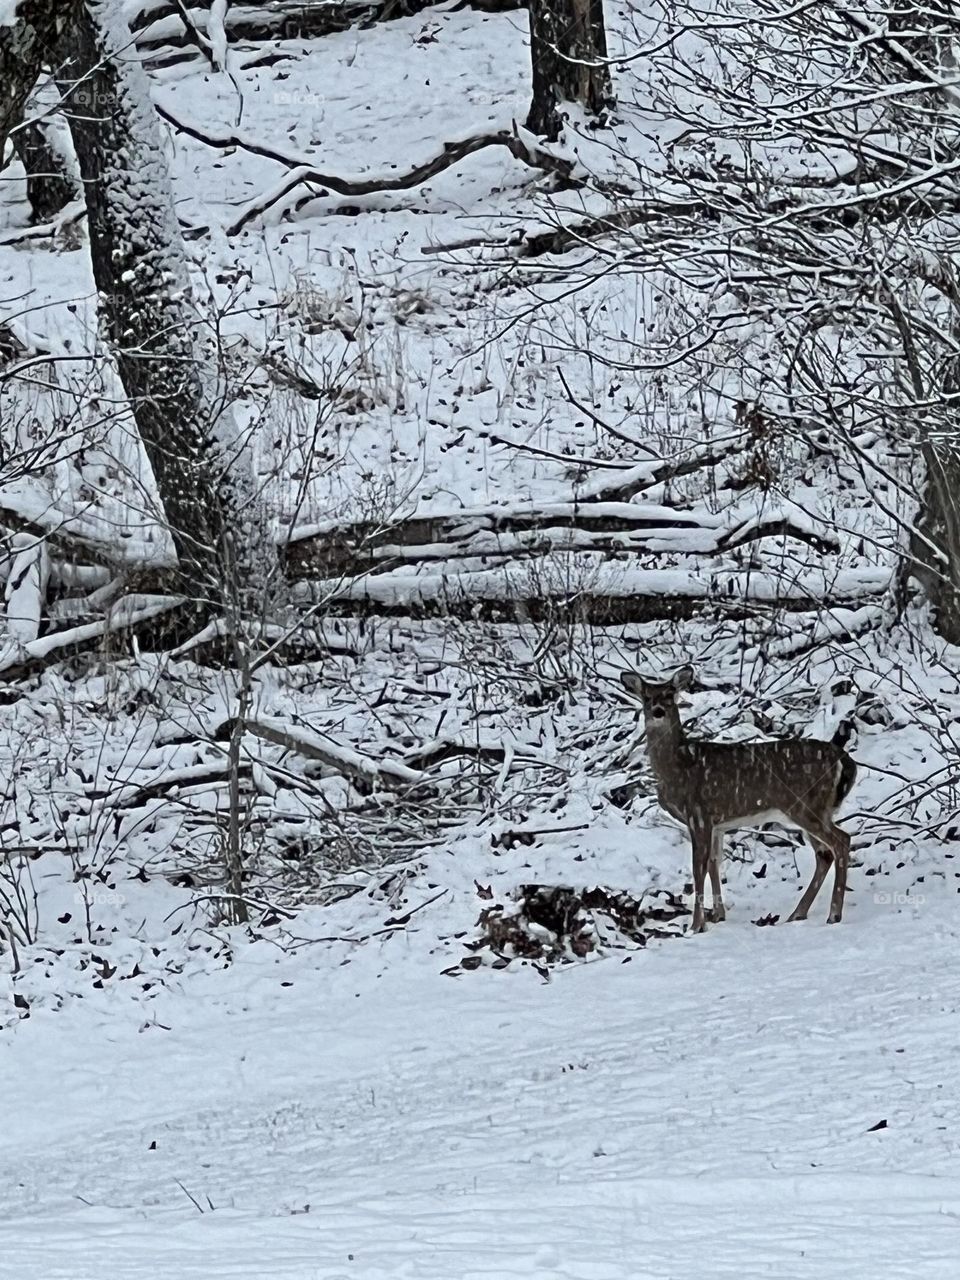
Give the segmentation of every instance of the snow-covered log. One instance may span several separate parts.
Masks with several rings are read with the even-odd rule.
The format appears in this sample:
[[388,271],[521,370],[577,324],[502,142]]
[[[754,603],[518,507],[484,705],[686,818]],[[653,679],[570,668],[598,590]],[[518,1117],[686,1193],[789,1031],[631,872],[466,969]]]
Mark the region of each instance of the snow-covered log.
[[769,537],[789,537],[806,543],[822,553],[836,553],[841,547],[832,530],[820,529],[794,511],[773,512],[763,517],[734,513],[721,518],[702,509],[683,510],[652,503],[587,501],[544,503],[521,502],[497,507],[462,510],[448,514],[416,516],[389,526],[360,522],[342,526],[330,525],[301,530],[285,549],[285,569],[292,579],[341,574],[349,576],[401,566],[471,559],[502,564],[552,552],[595,551],[627,556],[631,553],[720,554]]
[[883,595],[890,588],[891,572],[881,569],[843,570],[829,574],[813,569],[795,578],[767,571],[697,572],[674,569],[639,569],[599,560],[579,566],[569,576],[580,579],[580,586],[572,585],[554,563],[544,562],[532,572],[521,569],[512,573],[503,569],[444,574],[385,573],[350,582],[333,581],[317,586],[329,595],[325,607],[330,614],[406,615],[526,623],[549,619],[603,625],[686,619],[713,614],[731,619],[754,615],[759,609],[818,614],[837,608],[850,609]]
[[[224,13],[220,26],[228,43],[313,39],[357,27],[412,16],[433,7],[435,0],[269,0],[233,0]],[[171,58],[180,51],[195,48],[195,42],[183,19],[184,10],[192,29],[208,40],[215,41],[217,0],[186,0],[182,5],[171,0],[127,0],[126,13],[141,49],[158,58]],[[469,7],[486,12],[507,10],[522,7],[520,0],[464,0],[454,8]]]
[[7,683],[21,679],[67,658],[100,646],[107,635],[121,638],[135,634],[141,628],[155,625],[157,620],[183,607],[183,597],[151,597],[131,596],[120,601],[111,609],[109,616],[61,630],[54,631],[6,649],[0,657],[0,679]]

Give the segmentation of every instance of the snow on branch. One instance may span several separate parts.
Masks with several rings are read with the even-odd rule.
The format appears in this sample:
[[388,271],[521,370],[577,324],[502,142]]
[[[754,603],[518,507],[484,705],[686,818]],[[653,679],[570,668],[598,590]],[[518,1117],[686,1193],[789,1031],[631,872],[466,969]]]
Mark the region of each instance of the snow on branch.
[[34,671],[59,661],[77,652],[94,647],[107,635],[132,631],[183,605],[184,597],[131,595],[115,604],[107,617],[35,638],[25,643],[9,644],[0,654],[0,675],[8,682],[20,679]]
[[789,537],[806,543],[822,553],[838,553],[840,541],[793,509],[760,516],[732,512],[725,518],[700,509],[686,511],[651,503],[586,501],[547,503],[517,502],[508,506],[468,509],[450,515],[415,516],[391,526],[357,523],[304,530],[286,548],[286,570],[291,579],[338,572],[350,576],[374,569],[474,558],[520,559],[550,552],[586,551],[697,554],[720,554],[768,537]]
[[337,772],[369,784],[378,784],[389,787],[419,785],[428,781],[426,774],[399,762],[386,759],[375,760],[366,754],[342,745],[326,734],[296,726],[290,726],[287,721],[272,717],[244,720],[245,728],[254,736],[316,761]]
[[271,188],[248,203],[225,231],[229,236],[236,235],[248,224],[300,186],[316,188],[311,194],[320,196],[330,191],[343,196],[358,197],[384,192],[408,190],[419,186],[478,152],[491,147],[504,147],[521,163],[546,172],[556,173],[570,179],[576,162],[548,151],[523,130],[495,132],[444,143],[438,154],[402,173],[388,173],[368,178],[348,178],[319,170],[311,158],[283,152],[239,131],[218,132],[178,118],[167,108],[157,105],[158,112],[173,128],[206,145],[226,150],[237,148],[274,161],[286,167],[289,172]]

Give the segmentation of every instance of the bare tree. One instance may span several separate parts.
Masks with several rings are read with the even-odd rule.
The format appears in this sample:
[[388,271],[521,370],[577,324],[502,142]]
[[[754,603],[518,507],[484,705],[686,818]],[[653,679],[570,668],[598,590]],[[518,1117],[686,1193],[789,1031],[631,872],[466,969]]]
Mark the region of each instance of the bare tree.
[[39,76],[44,61],[49,62],[66,23],[66,7],[55,0],[18,0],[15,10],[16,21],[0,23],[0,165],[7,140],[12,130],[22,121],[25,104]]
[[563,126],[561,108],[564,102],[578,104],[594,117],[599,117],[612,106],[613,95],[607,55],[607,45],[602,0],[528,0],[532,77],[532,100],[526,123],[531,132],[555,140]]
[[[177,552],[181,588],[200,602],[230,609],[239,618],[252,601],[251,617],[259,614],[267,584],[276,572],[246,449],[236,432],[227,389],[217,386],[212,353],[204,349],[201,317],[192,297],[185,249],[176,218],[158,123],[119,0],[70,0],[69,26],[61,49],[68,55],[58,75],[86,194],[92,267],[100,298],[102,327],[130,403],[156,481],[161,513]],[[231,599],[235,587],[248,599]]]
[[[956,249],[960,81],[956,59],[960,14],[940,0],[899,10],[895,22],[884,9],[825,2],[784,8],[774,0],[720,0],[707,16],[698,4],[663,0],[658,10],[645,11],[625,63],[642,68],[636,104],[647,119],[667,121],[661,149],[638,179],[634,157],[625,156],[617,179],[635,193],[601,216],[527,243],[527,252],[555,252],[597,237],[622,241],[619,271],[644,274],[683,308],[682,321],[666,342],[663,326],[636,358],[646,377],[698,369],[705,397],[729,420],[747,414],[810,454],[813,437],[828,439],[864,476],[898,538],[905,569],[925,587],[940,635],[960,642],[960,437],[956,424],[960,346],[960,277]],[[614,270],[608,249],[597,271]]]
[[12,134],[12,142],[25,172],[27,185],[27,196],[34,222],[41,223],[51,220],[79,195],[79,188],[70,169],[67,158],[59,147],[56,127],[53,123],[33,118],[28,110],[27,116]]

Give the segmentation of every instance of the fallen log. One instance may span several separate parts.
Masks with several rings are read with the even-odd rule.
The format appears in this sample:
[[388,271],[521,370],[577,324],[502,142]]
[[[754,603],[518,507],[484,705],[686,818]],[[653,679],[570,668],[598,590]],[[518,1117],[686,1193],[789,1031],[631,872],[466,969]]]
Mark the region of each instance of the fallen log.
[[559,502],[555,503],[519,503],[502,507],[475,508],[413,517],[395,523],[358,521],[345,524],[327,523],[298,531],[282,551],[285,572],[292,581],[321,574],[354,576],[391,563],[447,559],[461,550],[469,555],[511,555],[523,549],[522,535],[568,530],[606,535],[657,530],[709,530],[721,522],[707,513],[682,512],[657,504]]
[[821,570],[808,570],[799,581],[761,570],[701,572],[672,569],[632,569],[622,564],[603,562],[583,568],[584,587],[573,591],[553,566],[543,566],[539,574],[509,577],[502,569],[448,574],[386,573],[357,581],[317,583],[329,615],[405,616],[523,624],[548,620],[582,624],[605,625],[681,620],[712,615],[736,620],[776,608],[792,613],[820,613],[838,609],[853,609],[884,594],[889,588],[892,573],[884,569],[842,570],[829,575]]
[[[264,1],[233,0],[226,13],[223,25],[229,43],[315,39],[347,30],[413,16],[435,7],[435,0],[274,0]],[[142,0],[131,23],[139,50],[153,55],[196,50],[196,42],[183,20],[180,5],[171,0]],[[210,0],[187,0],[182,6],[193,29],[209,39]],[[518,0],[463,0],[453,8],[473,8],[485,12],[509,11],[523,6]]]
[[743,519],[734,511],[722,517],[702,510],[679,510],[661,505],[607,501],[549,503],[519,503],[509,507],[464,509],[456,513],[418,516],[393,524],[366,522],[319,526],[298,532],[282,551],[285,572],[290,580],[378,573],[402,566],[471,559],[514,562],[551,553],[596,552],[612,555],[660,553],[718,555],[770,537],[788,537],[808,544],[824,555],[840,551],[839,539],[830,531],[818,530],[795,514]]
[[[40,636],[25,643],[7,646],[0,656],[0,681],[3,685],[24,679],[57,663],[81,654],[103,648],[108,641],[118,648],[147,633],[155,637],[158,627],[176,627],[178,618],[191,613],[191,604],[182,597],[144,596],[126,598],[112,608],[108,616]],[[0,684],[0,702],[9,701]],[[153,647],[147,642],[143,647]]]

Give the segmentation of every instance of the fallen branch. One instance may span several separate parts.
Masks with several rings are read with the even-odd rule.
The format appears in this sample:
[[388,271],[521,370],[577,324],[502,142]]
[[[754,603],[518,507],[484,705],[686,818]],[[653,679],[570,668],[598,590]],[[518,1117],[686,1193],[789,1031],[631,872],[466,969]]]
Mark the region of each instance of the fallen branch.
[[630,464],[625,462],[563,454],[507,438],[491,431],[480,431],[477,438],[489,440],[493,444],[559,462],[565,465],[590,470],[614,470],[621,473],[630,468]]
[[823,554],[836,553],[840,550],[839,540],[834,536],[826,533],[820,534],[787,517],[777,519],[759,520],[749,522],[718,538],[714,550],[718,553],[728,552],[743,545],[769,537],[789,537],[806,543]]
[[[230,771],[229,762],[225,758],[171,770],[166,768],[154,781],[143,784],[125,783],[106,797],[101,810],[117,810],[126,813],[143,807],[151,802],[168,796],[172,790],[181,793],[184,788],[201,788],[217,783],[224,784],[228,782]],[[249,763],[241,763],[239,770],[241,777],[248,777],[253,769]],[[100,797],[93,795],[92,799],[96,800]]]
[[509,751],[503,747],[486,746],[467,742],[441,741],[422,745],[405,756],[405,761],[412,767],[428,769],[453,759],[464,759],[475,763],[482,762],[491,766],[500,766],[509,760],[511,766],[519,769],[533,767],[556,770],[556,765],[531,755]]
[[[425,774],[400,762],[384,759],[377,760],[352,748],[344,747],[326,734],[296,726],[292,727],[281,718],[261,718],[245,721],[245,729],[255,736],[312,760],[316,760],[333,771],[366,783],[388,787],[419,785],[429,781]],[[229,732],[232,720],[218,730],[217,737]]]
[[346,197],[357,198],[417,188],[476,153],[491,147],[504,147],[520,162],[547,173],[557,173],[569,181],[574,167],[573,161],[555,156],[511,133],[502,132],[444,144],[442,152],[428,161],[396,177],[387,175],[371,179],[349,179],[318,171],[308,164],[292,170],[276,186],[250,202],[226,229],[227,236],[236,236],[246,226],[301,186],[318,188],[297,204],[298,209],[313,199],[328,195],[330,191]]
[[615,480],[602,476],[595,477],[582,486],[580,497],[585,501],[599,501],[626,502],[653,487],[717,466],[733,457],[745,453],[753,447],[753,441],[740,433],[705,450],[678,460],[664,460],[638,463]]
[[7,682],[20,680],[66,658],[98,647],[106,637],[126,638],[136,634],[142,628],[153,625],[161,616],[174,614],[188,604],[183,597],[148,597],[132,596],[115,606],[108,617],[49,634],[15,647],[8,648],[0,659],[0,678]]
[[575,397],[562,369],[558,368],[557,374],[569,403],[580,412],[584,413],[601,430],[633,448],[639,449],[653,457],[660,460],[653,449],[620,430],[610,425],[588,406],[585,405]]
[[718,222],[721,214],[704,200],[687,201],[651,200],[629,208],[612,209],[605,214],[587,220],[553,227],[544,232],[513,234],[508,238],[497,240],[475,238],[444,246],[431,245],[420,248],[423,256],[472,247],[498,248],[510,261],[554,255],[563,255],[575,249],[594,246],[598,240],[617,235],[641,225],[664,222],[675,235],[677,220]]
[[866,605],[856,609],[836,608],[813,621],[811,626],[795,634],[776,638],[744,650],[743,662],[748,663],[795,657],[826,644],[839,644],[853,640],[867,632],[883,625],[886,613],[882,605]]
[[[326,635],[321,623],[311,620],[302,626],[292,627],[268,623],[262,624],[259,633],[261,643],[269,646],[270,657],[286,664],[321,661],[333,655],[356,657],[358,652],[355,646]],[[229,666],[235,659],[235,642],[231,636],[227,622],[223,617],[216,617],[207,622],[200,630],[170,651],[170,657],[177,659],[189,659],[200,665]],[[262,660],[262,656],[253,660],[255,666]]]
[[236,235],[250,222],[299,186],[309,184],[319,188],[318,195],[330,192],[354,198],[385,192],[408,190],[419,186],[478,152],[493,147],[504,147],[520,162],[544,172],[556,173],[567,179],[571,178],[576,162],[543,149],[531,135],[505,131],[444,143],[441,152],[404,173],[370,178],[348,178],[316,169],[311,157],[289,154],[237,130],[221,132],[203,128],[179,118],[164,106],[157,104],[158,113],[175,129],[206,145],[223,150],[239,149],[281,164],[290,171],[274,187],[248,203],[226,230],[228,236]]

